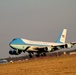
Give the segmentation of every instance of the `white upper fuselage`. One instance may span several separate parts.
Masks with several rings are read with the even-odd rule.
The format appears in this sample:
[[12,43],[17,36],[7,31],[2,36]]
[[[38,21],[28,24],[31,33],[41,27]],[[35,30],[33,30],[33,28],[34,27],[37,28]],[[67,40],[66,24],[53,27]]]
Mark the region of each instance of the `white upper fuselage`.
[[21,38],[23,42],[24,42],[27,44],[37,45],[41,46],[39,45],[43,46],[41,45],[46,46],[51,46],[62,45],[62,43],[57,43],[49,42],[37,41],[33,41]]

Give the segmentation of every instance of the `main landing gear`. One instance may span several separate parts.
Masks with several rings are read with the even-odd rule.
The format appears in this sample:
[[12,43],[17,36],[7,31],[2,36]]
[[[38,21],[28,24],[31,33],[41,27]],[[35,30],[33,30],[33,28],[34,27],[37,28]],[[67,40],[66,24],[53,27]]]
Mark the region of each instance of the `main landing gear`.
[[[37,52],[36,57],[45,56],[46,56],[46,53],[38,53]],[[30,58],[34,57],[32,56],[35,54],[30,52],[29,55]]]

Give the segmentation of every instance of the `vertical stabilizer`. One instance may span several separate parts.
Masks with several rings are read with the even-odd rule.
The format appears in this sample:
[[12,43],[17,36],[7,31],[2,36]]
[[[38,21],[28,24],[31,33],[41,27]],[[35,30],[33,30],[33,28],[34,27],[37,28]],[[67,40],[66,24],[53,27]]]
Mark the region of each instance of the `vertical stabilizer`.
[[56,41],[56,43],[65,43],[66,39],[66,37],[67,29],[63,29],[63,31],[60,35]]

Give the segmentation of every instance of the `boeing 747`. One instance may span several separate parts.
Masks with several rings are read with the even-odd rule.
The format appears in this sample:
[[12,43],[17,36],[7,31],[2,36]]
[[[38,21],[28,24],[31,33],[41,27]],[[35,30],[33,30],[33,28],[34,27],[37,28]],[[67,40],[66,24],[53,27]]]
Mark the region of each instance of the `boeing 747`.
[[67,29],[63,29],[62,33],[60,35],[56,41],[57,42],[48,42],[34,41],[21,38],[14,38],[9,44],[9,46],[14,50],[10,50],[9,53],[9,54],[14,55],[18,55],[22,53],[23,52],[28,52],[30,57],[32,57],[35,52],[37,57],[42,56],[46,56],[46,52],[51,52],[62,49],[67,48],[72,48],[74,44],[75,46],[76,42],[65,43],[66,37]]

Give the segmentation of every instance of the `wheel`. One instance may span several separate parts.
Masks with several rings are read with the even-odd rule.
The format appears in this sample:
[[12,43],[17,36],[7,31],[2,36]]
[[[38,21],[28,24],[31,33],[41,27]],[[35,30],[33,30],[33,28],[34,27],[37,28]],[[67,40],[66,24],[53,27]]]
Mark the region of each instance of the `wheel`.
[[46,56],[46,53],[42,53],[41,56]]
[[37,54],[36,57],[40,57],[40,54]]
[[32,55],[30,53],[29,57],[32,58]]
[[43,53],[43,56],[46,56],[46,53]]

